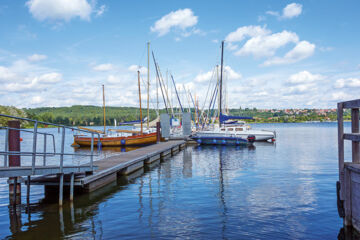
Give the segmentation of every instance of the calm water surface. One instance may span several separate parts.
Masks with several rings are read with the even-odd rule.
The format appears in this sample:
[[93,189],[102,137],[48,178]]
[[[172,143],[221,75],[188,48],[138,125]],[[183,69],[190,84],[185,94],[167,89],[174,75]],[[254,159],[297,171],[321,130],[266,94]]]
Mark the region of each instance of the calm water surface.
[[[254,148],[218,146],[201,147],[189,147],[170,159],[151,169],[142,170],[127,178],[123,178],[93,193],[76,196],[73,204],[66,202],[61,211],[56,203],[44,203],[44,192],[42,186],[32,186],[31,206],[24,204],[18,207],[17,214],[8,204],[8,187],[5,179],[0,179],[0,237],[8,239],[56,239],[60,238],[73,239],[168,239],[172,238],[187,239],[336,239],[342,224],[337,212],[335,183],[338,179],[337,160],[337,123],[311,123],[307,124],[257,124],[253,128],[273,129],[277,131],[277,144],[265,143],[256,143]],[[346,144],[346,157],[351,157],[350,144]],[[114,154],[111,150],[100,154]],[[68,158],[69,162],[79,160]],[[23,203],[27,202],[23,193]],[[71,144],[70,136],[67,144]],[[68,147],[67,151],[75,151]]]

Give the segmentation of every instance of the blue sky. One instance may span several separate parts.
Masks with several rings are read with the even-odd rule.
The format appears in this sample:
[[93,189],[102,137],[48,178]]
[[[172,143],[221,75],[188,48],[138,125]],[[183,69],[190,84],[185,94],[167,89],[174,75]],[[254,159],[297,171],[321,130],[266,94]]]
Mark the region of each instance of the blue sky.
[[[146,80],[146,44],[149,40],[165,78],[166,72],[172,73],[179,87],[184,86],[200,99],[200,106],[206,99],[207,87],[214,82],[214,66],[220,63],[220,43],[225,39],[225,69],[229,107],[286,108],[336,108],[336,102],[357,98],[360,87],[360,53],[358,45],[360,16],[358,12],[360,1],[330,1],[326,0],[286,1],[251,0],[246,1],[131,1],[79,0],[35,0],[21,1],[1,0],[0,5],[0,75],[1,90],[0,104],[20,107],[67,106],[78,104],[101,105],[101,85],[105,83],[108,106],[137,106],[137,68],[142,71],[142,79]],[[151,78],[151,98],[154,103],[156,94],[154,65],[151,60],[150,70]],[[187,104],[185,96],[181,90],[182,100]],[[143,86],[143,98],[147,97]]]

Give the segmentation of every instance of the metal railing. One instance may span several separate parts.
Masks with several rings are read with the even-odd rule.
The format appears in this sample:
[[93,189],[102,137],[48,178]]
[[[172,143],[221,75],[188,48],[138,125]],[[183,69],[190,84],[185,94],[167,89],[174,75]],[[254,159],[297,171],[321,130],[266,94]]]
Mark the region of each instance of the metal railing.
[[[90,157],[89,165],[90,163],[91,172],[94,169],[93,162],[95,154],[94,153],[94,135],[96,134],[99,140],[100,138],[100,134],[96,133],[86,130],[70,127],[63,125],[45,122],[32,119],[0,114],[0,118],[1,117],[26,121],[34,123],[34,128],[33,130],[13,128],[9,127],[0,127],[0,129],[5,129],[6,132],[5,137],[5,147],[4,151],[0,151],[0,155],[4,155],[4,167],[10,167],[9,164],[8,157],[13,155],[22,156],[32,156],[31,166],[32,170],[32,175],[36,174],[35,173],[36,163],[36,156],[43,156],[43,166],[46,166],[46,161],[47,157],[52,156],[60,156],[59,169],[60,167],[60,173],[63,173],[64,161],[64,156],[86,157]],[[74,130],[91,134],[91,153],[87,154],[65,153],[65,139],[66,129]],[[32,151],[9,151],[9,130],[32,133],[33,134]],[[48,125],[58,127],[62,129],[60,152],[56,152],[55,143],[55,138],[53,134],[41,132],[38,132],[38,128],[39,124]],[[43,152],[37,152],[38,135],[44,135],[44,148]],[[53,151],[51,152],[47,152],[47,138],[49,135],[52,139]]]

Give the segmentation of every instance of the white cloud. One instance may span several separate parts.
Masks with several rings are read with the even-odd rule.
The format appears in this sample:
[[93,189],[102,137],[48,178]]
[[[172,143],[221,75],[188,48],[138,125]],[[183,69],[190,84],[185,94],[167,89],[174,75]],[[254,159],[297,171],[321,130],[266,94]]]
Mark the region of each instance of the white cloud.
[[104,64],[102,64],[94,66],[93,69],[93,70],[98,71],[110,71],[114,69],[114,66],[112,64],[108,63]]
[[[237,30],[228,34],[226,38],[227,44],[227,49],[234,52],[235,55],[240,56],[246,56],[251,55],[256,58],[269,58],[262,64],[265,66],[280,64],[285,64],[297,62],[310,56],[314,53],[315,45],[305,41],[299,41],[299,37],[296,33],[287,31],[286,30],[277,33],[273,33],[265,27],[251,25],[238,28]],[[282,58],[274,56],[279,49],[289,44],[296,44],[294,48],[285,54]],[[237,43],[249,38],[242,46]]]
[[106,9],[106,5],[102,5],[99,7],[100,8],[96,10],[96,15],[97,17],[102,16]]
[[134,65],[132,65],[128,67],[128,70],[131,72],[135,72],[140,71],[141,74],[146,74],[147,72],[147,68],[142,66]]
[[162,36],[166,34],[173,28],[178,28],[184,31],[185,30],[190,27],[192,27],[196,25],[198,21],[198,17],[194,15],[193,11],[191,9],[187,8],[185,9],[180,9],[174,12],[174,11],[171,12],[155,22],[154,26],[150,28],[152,32],[157,32],[159,36]]
[[253,37],[264,36],[270,34],[271,32],[270,30],[266,29],[266,27],[257,26],[249,25],[251,26],[246,26],[238,28],[236,31],[229,33],[226,37],[225,41],[230,42],[239,42],[246,38],[247,37]]
[[209,71],[209,72],[199,74],[195,77],[194,81],[200,83],[207,82],[211,80],[214,76],[214,72],[213,71]]
[[307,71],[301,71],[301,72],[291,75],[287,81],[285,81],[289,84],[294,85],[299,84],[310,83],[315,82],[324,78],[322,75],[318,74],[313,74]]
[[242,78],[242,75],[241,74],[236,72],[229,66],[225,66],[224,69],[224,73],[226,78],[227,76],[227,79],[232,80],[238,80]]
[[290,3],[292,4],[288,4],[283,10],[281,15],[278,11],[267,11],[266,14],[277,17],[279,20],[284,19],[290,19],[296,17],[298,17],[302,12],[302,5],[300,4],[294,3]]
[[278,65],[285,64],[289,64],[297,62],[309,57],[312,56],[315,50],[315,44],[312,44],[306,41],[300,41],[293,49],[286,53],[284,57],[275,57],[264,62],[264,66]]
[[62,79],[62,74],[55,72],[51,72],[53,73],[48,73],[44,74],[39,77],[38,78],[38,79],[35,78],[38,84],[39,83],[56,83],[61,81]]
[[28,5],[29,10],[33,17],[40,21],[49,20],[62,20],[69,21],[73,18],[78,17],[83,20],[90,20],[90,16],[92,12],[92,6],[85,0],[50,0],[52,1],[46,0],[30,0],[26,2],[27,7]]
[[282,32],[269,35],[260,35],[253,37],[246,42],[241,49],[236,52],[235,51],[235,55],[244,56],[248,55],[252,55],[255,57],[269,57],[274,55],[277,49],[286,45],[289,43],[295,43],[299,41],[298,37],[295,33],[286,31],[282,31]]
[[16,74],[9,69],[9,68],[2,66],[0,66],[0,82],[7,81],[12,79],[15,78]]
[[266,14],[273,16],[280,17],[280,16],[279,12],[273,11],[267,11]]
[[336,81],[334,85],[335,88],[356,88],[360,87],[360,79],[358,78],[345,78],[347,79],[342,78],[337,80]]
[[46,55],[38,54],[34,54],[28,57],[29,62],[30,61],[33,62],[41,61],[47,59],[47,56]]
[[352,99],[352,96],[346,93],[342,92],[334,92],[336,93],[332,93],[331,96],[331,100],[336,101],[343,101]]
[[302,12],[302,5],[300,4],[294,3],[290,3],[292,4],[288,4],[283,10],[283,14],[282,17],[285,18],[289,19],[292,18],[299,16]]
[[[194,78],[194,82],[201,83],[207,83],[211,80],[215,79],[216,77],[216,69],[212,70],[214,71],[209,71],[205,73],[201,73],[195,76],[197,77]],[[224,70],[223,68],[224,74],[224,78],[231,80],[238,80],[242,78],[242,75],[233,70],[230,66],[224,66]],[[220,75],[220,66],[219,68],[219,77]]]

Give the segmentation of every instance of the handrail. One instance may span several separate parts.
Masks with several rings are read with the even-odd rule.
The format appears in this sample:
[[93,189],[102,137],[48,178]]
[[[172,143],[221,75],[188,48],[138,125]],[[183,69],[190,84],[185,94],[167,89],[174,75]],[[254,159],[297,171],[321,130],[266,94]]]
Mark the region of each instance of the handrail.
[[[0,114],[0,117],[4,117],[14,119],[27,121],[34,122],[34,131],[28,130],[15,128],[5,127],[0,127],[0,129],[6,129],[5,142],[5,151],[0,151],[0,155],[4,155],[4,167],[9,167],[7,159],[9,155],[32,156],[32,161],[31,165],[32,169],[32,175],[35,175],[36,156],[43,156],[43,166],[46,166],[46,156],[60,156],[60,161],[59,166],[61,175],[63,172],[63,166],[64,156],[83,156],[90,157],[90,167],[93,172],[93,166],[94,146],[93,148],[94,140],[94,134],[96,134],[99,139],[101,134],[95,132],[90,129],[83,129],[75,128],[59,124],[50,123],[21,117]],[[69,129],[83,132],[91,134],[91,154],[79,154],[65,153],[65,129]],[[8,146],[9,130],[14,130],[18,131],[29,132],[33,134],[33,144],[31,152],[9,151]],[[60,153],[56,153],[55,142],[55,138],[53,134],[48,133],[38,132],[38,124],[50,125],[55,126],[62,128],[61,144]],[[44,152],[37,152],[37,135],[39,134],[44,136]],[[53,142],[53,153],[47,153],[46,145],[47,143],[47,136],[52,136]]]

